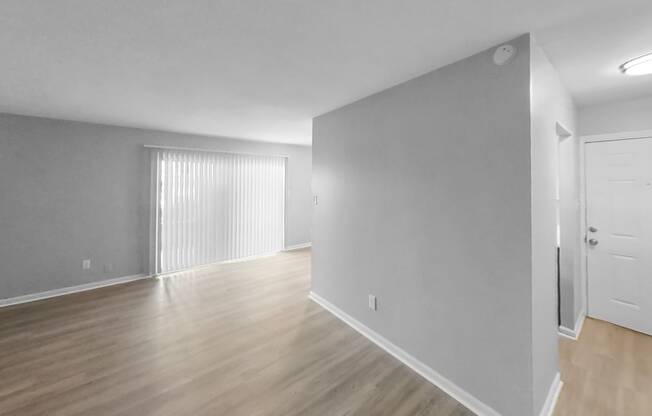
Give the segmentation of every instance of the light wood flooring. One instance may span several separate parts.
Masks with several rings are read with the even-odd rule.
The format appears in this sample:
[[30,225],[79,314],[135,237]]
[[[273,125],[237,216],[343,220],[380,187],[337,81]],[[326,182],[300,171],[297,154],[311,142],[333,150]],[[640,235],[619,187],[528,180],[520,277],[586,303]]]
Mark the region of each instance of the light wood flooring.
[[560,358],[561,378],[565,382],[556,408],[555,416],[652,416],[652,337],[602,321],[586,318],[579,340],[575,341],[562,337],[560,341]]
[[310,250],[299,250],[253,261],[213,266],[157,280],[153,279],[6,308],[0,309],[0,415],[131,415],[184,416],[207,415],[250,416],[335,415],[407,415],[468,416],[472,413],[316,304],[308,299],[310,276]]
[[[158,280],[154,279],[0,309],[0,415],[163,415],[291,416],[296,415],[404,415],[471,416],[469,411],[307,298],[310,276],[310,250],[299,250],[253,261],[212,266]],[[554,416],[652,416],[652,337],[589,318],[578,341],[560,340],[560,370],[565,383]]]

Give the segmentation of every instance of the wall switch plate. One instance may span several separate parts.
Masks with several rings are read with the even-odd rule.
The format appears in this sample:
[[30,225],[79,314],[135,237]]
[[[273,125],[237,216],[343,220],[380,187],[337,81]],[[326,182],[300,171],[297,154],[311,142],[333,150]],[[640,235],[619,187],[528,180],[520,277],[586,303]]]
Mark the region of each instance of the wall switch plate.
[[82,262],[82,269],[85,270],[90,270],[91,266],[91,259],[84,259]]
[[377,311],[377,301],[375,296],[370,294],[368,298],[368,304],[369,308],[375,311],[376,309]]

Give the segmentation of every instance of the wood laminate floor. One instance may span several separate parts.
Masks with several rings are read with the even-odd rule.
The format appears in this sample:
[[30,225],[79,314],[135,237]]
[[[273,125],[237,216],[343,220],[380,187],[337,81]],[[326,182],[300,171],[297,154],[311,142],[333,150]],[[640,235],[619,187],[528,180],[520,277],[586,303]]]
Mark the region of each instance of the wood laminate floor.
[[556,408],[555,416],[652,416],[652,337],[602,321],[587,318],[578,341],[560,338],[560,356],[561,378],[565,382]]
[[[310,282],[310,250],[299,250],[253,261],[212,266],[158,280],[149,280],[0,309],[0,415],[135,415],[182,415],[274,416],[315,415],[468,416],[472,413],[307,298]],[[652,416],[652,338],[605,322],[587,319],[579,341],[560,340],[561,375],[565,383],[554,416]]]
[[157,280],[153,279],[6,308],[0,310],[0,415],[131,415],[184,416],[207,415],[249,416],[336,415],[413,415],[468,416],[472,413],[316,304],[308,299],[310,276],[310,250],[299,250],[253,261],[213,266]]

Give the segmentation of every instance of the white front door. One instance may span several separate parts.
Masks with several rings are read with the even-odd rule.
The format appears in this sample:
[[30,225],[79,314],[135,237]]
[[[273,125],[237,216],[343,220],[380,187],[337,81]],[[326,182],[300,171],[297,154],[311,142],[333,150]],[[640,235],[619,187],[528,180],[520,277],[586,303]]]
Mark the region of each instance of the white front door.
[[588,312],[590,316],[652,335],[652,138],[588,143],[586,147],[587,247],[588,263]]

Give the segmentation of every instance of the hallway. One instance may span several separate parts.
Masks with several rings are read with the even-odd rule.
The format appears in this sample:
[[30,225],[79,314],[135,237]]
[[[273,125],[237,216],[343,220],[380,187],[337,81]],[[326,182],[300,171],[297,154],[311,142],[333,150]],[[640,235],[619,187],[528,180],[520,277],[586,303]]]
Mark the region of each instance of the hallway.
[[575,341],[565,338],[560,338],[560,358],[561,378],[564,384],[554,416],[648,416],[652,414],[652,337],[602,321],[586,318],[579,340]]

